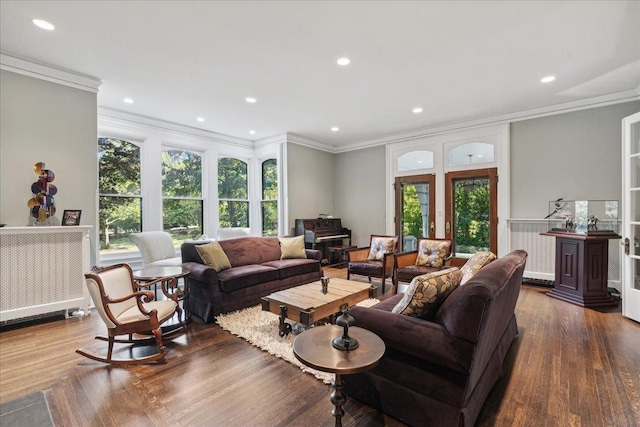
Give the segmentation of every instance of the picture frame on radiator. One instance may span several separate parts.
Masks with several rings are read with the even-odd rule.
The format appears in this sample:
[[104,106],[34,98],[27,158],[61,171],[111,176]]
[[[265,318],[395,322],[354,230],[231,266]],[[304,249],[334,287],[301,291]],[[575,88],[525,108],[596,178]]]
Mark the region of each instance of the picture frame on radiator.
[[81,210],[64,210],[61,223],[62,226],[76,226],[80,225]]

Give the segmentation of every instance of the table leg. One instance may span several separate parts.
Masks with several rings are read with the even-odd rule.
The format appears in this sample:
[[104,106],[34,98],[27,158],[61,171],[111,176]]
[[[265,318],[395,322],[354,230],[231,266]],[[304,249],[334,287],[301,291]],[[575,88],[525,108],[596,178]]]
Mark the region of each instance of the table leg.
[[344,395],[342,391],[344,382],[343,384],[340,374],[336,373],[334,382],[331,384],[334,390],[331,394],[331,402],[336,406],[332,411],[332,413],[335,418],[335,427],[342,427],[341,419],[344,415],[344,411],[342,407],[346,401],[346,395]]
[[292,330],[292,326],[289,324],[285,322],[287,310],[287,307],[283,304],[279,306],[280,310],[279,321],[279,334],[282,338],[283,337],[289,334]]

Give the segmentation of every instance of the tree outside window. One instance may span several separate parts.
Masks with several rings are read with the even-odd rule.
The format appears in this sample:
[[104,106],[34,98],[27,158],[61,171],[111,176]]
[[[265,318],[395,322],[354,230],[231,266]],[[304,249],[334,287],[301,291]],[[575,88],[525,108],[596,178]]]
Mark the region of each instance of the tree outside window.
[[219,207],[219,228],[225,228],[238,227],[249,228],[249,212],[247,163],[237,159],[231,158],[220,158],[218,161],[218,185]]
[[278,188],[277,159],[268,159],[262,163],[262,197],[261,204],[262,226],[262,236],[278,236]]
[[473,254],[479,251],[489,251],[490,241],[490,222],[489,213],[490,209],[489,180],[485,178],[474,178],[461,180],[455,182],[455,208],[454,227],[456,247],[456,253]]
[[162,154],[162,180],[163,202],[163,229],[171,234],[176,247],[180,245],[185,238],[196,238],[202,235],[203,226],[202,157],[192,152],[176,150],[164,150]]
[[142,206],[141,185],[140,148],[134,144],[123,140],[110,138],[98,138],[99,177],[99,208],[100,254],[131,251],[136,250],[128,238],[129,234],[141,231],[141,212]]

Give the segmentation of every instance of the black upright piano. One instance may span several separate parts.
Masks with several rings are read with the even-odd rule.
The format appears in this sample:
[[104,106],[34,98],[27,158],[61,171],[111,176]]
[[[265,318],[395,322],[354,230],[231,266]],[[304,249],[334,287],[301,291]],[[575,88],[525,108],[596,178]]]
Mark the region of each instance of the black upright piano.
[[348,239],[348,246],[351,246],[351,230],[342,226],[340,218],[318,218],[314,219],[295,219],[295,236],[304,235],[305,247],[309,249],[316,249],[321,251],[323,255],[323,263],[328,262],[328,248],[336,246],[340,246],[344,245],[344,241]]

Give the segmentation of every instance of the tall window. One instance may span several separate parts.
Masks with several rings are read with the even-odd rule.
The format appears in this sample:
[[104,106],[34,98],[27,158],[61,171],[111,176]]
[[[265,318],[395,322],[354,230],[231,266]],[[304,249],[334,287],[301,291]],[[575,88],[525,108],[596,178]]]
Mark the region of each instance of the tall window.
[[142,201],[141,190],[141,173],[140,148],[134,144],[123,140],[110,138],[98,138],[99,175],[99,216],[100,238],[100,253],[103,254],[132,251],[137,250],[128,238],[130,233],[142,231],[141,218]]
[[247,163],[237,159],[229,158],[220,158],[218,161],[218,186],[219,208],[219,224],[220,228],[240,227],[249,228],[249,212]]
[[162,152],[162,180],[163,202],[163,228],[172,235],[176,247],[180,245],[185,238],[196,238],[202,235],[203,225],[202,167],[201,156],[191,152],[176,150],[167,150]]
[[268,159],[262,163],[262,194],[261,205],[262,227],[262,236],[276,236],[278,233],[278,188],[277,159]]

